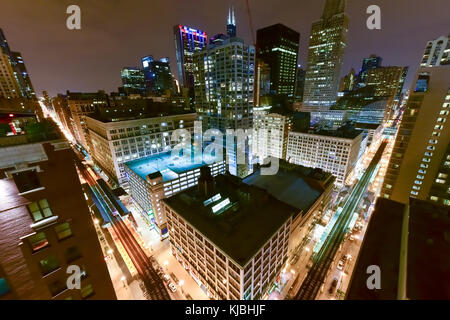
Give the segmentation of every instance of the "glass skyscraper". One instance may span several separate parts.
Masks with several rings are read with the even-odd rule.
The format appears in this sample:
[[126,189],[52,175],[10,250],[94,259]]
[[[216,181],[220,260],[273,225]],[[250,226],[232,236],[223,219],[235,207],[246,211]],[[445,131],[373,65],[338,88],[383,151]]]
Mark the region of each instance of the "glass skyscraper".
[[270,68],[271,88],[271,92],[275,94],[286,95],[290,97],[294,97],[295,89],[296,75],[300,35],[299,33],[281,24],[276,24],[265,28],[257,30],[257,58],[268,64]]

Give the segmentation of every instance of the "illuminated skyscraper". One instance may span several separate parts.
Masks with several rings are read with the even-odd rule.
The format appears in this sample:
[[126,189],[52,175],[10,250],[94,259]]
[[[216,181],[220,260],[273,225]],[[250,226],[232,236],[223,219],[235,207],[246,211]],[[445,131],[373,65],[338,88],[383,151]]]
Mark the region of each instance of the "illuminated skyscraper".
[[[5,36],[2,30],[0,28],[0,46],[1,50],[0,55],[3,53],[7,58],[0,58],[2,60],[0,68],[4,69],[8,69],[6,63],[10,64],[13,71],[13,79],[9,71],[2,76],[0,72],[0,77],[5,77],[9,77],[9,82],[8,87],[18,87],[17,96],[13,91],[9,95],[10,98],[19,98],[30,99],[34,100],[36,98],[33,86],[32,86],[30,78],[26,68],[22,57],[20,53],[18,52],[11,51]],[[0,85],[5,86],[5,78]],[[6,89],[1,91],[7,91]],[[4,96],[8,98],[8,95]]]
[[271,85],[271,91],[275,94],[286,95],[290,97],[294,97],[295,88],[297,65],[299,45],[300,35],[299,33],[281,24],[277,24],[257,30],[257,57],[269,65],[270,69]]
[[232,5],[229,11],[227,19],[227,35],[230,37],[236,37],[236,21],[234,11],[234,9]]
[[325,7],[321,19],[312,25],[309,46],[304,94],[304,104],[312,106],[331,106],[336,101],[339,84],[341,68],[343,63],[344,52],[346,45],[346,36],[348,29],[349,20],[344,11],[345,10],[346,0],[326,0]]
[[144,94],[145,90],[145,84],[143,71],[138,68],[134,67],[126,67],[121,70],[121,77],[124,90],[127,95],[132,94]]
[[[202,121],[204,129],[215,128],[225,134],[227,129],[248,129],[252,128],[254,100],[255,49],[253,46],[245,44],[241,38],[228,38],[209,45],[206,49],[194,54],[195,72],[195,106],[197,113]],[[248,167],[235,164],[230,160],[230,173],[243,177],[248,173]],[[238,146],[238,148],[244,147],[248,156],[248,143],[244,146]],[[236,153],[227,155],[231,158],[236,158]]]
[[381,67],[382,62],[382,58],[373,54],[368,58],[364,58],[363,61],[361,69],[358,75],[357,88],[360,88],[365,86],[366,85],[367,75],[369,70],[371,69],[375,69]]
[[158,60],[154,60],[152,56],[147,56],[142,58],[143,70],[144,75],[147,94],[152,95],[163,95],[168,93],[166,92],[175,92],[175,85],[174,78],[171,72],[170,67],[170,63],[168,58],[162,58]]
[[191,89],[191,95],[193,95],[194,79],[194,70],[193,55],[207,45],[207,36],[205,32],[185,26],[179,25],[174,26],[175,45],[179,80],[181,86]]
[[450,156],[448,147],[450,142],[450,127],[448,123],[448,116],[450,112],[450,65],[421,67],[416,74],[411,91],[395,143],[384,181],[381,196],[403,203],[407,203],[409,197],[417,198],[423,200],[431,200],[443,204],[450,205],[449,189],[450,185]]

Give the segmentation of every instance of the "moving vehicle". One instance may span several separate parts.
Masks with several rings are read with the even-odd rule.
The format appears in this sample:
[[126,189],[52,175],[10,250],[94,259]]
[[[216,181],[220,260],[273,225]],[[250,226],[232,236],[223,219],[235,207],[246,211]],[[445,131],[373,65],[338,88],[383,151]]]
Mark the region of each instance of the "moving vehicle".
[[163,277],[164,281],[169,282],[170,282],[170,276],[168,274],[164,274]]
[[329,294],[333,294],[334,291],[337,286],[338,282],[338,279],[336,278],[334,278],[329,289]]

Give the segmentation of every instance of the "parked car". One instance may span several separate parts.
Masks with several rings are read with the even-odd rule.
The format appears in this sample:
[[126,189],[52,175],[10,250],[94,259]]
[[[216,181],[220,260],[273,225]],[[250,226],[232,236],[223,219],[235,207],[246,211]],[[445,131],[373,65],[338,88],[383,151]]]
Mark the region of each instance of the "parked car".
[[345,263],[341,260],[340,259],[337,265],[337,269],[339,270],[343,270],[344,266]]
[[169,286],[169,288],[172,292],[176,292],[177,288],[174,283],[169,283],[168,288]]
[[334,278],[329,289],[329,294],[332,294],[337,286],[338,282],[338,279],[336,278]]
[[170,282],[170,276],[168,274],[164,274],[163,277],[164,281],[169,282]]
[[354,241],[355,238],[354,235],[351,235],[349,238],[350,241]]

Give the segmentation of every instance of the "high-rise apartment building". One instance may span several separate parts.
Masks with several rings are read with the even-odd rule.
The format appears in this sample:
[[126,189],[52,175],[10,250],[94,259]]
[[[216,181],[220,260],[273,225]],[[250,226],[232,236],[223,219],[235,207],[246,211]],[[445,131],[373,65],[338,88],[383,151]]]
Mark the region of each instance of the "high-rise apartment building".
[[245,184],[239,179],[230,175],[220,175],[213,178],[207,167],[202,167],[197,187],[193,187],[164,200],[171,249],[172,253],[187,270],[197,283],[208,292],[209,296],[215,299],[242,300],[260,299],[265,296],[266,291],[276,280],[286,263],[291,230],[292,216],[298,209],[275,198],[263,189]]
[[[27,125],[21,135],[0,137],[0,299],[43,299],[47,300],[78,299],[117,299],[114,290],[92,220],[73,161],[75,156],[68,142],[62,138],[55,125],[51,123],[43,122]],[[69,265],[80,270],[81,289],[68,289],[67,284],[68,277],[72,274],[67,272]]]
[[343,186],[347,178],[356,166],[360,154],[363,132],[359,130],[349,129],[345,126],[335,130],[322,130],[314,132],[289,132],[286,160],[290,162],[304,166],[314,168],[318,168],[331,173],[336,177],[336,186]]
[[202,50],[207,44],[207,34],[203,31],[186,26],[177,25],[174,26],[175,46],[180,86],[190,89],[190,95],[193,96],[194,80],[194,67],[193,57],[194,53]]
[[403,203],[407,203],[409,197],[425,200],[429,199],[450,205],[450,196],[436,195],[434,190],[438,184],[444,187],[449,185],[447,177],[450,163],[448,159],[448,146],[450,142],[450,127],[448,123],[448,116],[450,112],[450,68],[447,64],[443,66],[421,67],[416,74],[400,127],[396,139],[384,181],[381,196]]
[[442,36],[436,39],[428,42],[425,50],[421,64],[421,67],[428,67],[433,66],[446,65],[450,64],[450,35],[446,36],[448,37]]
[[[225,137],[226,129],[252,129],[253,121],[254,93],[255,59],[255,50],[253,46],[246,45],[243,40],[235,37],[227,39],[208,45],[206,49],[194,54],[195,72],[195,107],[200,120],[202,120],[204,129],[219,129]],[[232,174],[244,177],[251,171],[251,156],[249,151],[250,139],[246,139],[242,142],[236,142],[233,148],[227,148],[227,156],[229,160],[229,169]],[[238,152],[245,152],[245,164],[238,163]]]
[[90,154],[102,170],[104,170],[109,177],[115,180],[124,187],[128,187],[128,180],[125,172],[124,163],[133,160],[170,151],[180,141],[173,141],[171,138],[174,130],[182,128],[188,130],[192,135],[196,113],[184,113],[160,111],[155,108],[155,110],[146,112],[138,110],[130,114],[126,117],[122,116],[116,116],[112,111],[93,114],[86,118],[86,126],[89,133]]
[[304,104],[315,106],[330,106],[336,102],[339,85],[340,74],[343,62],[344,52],[346,45],[346,36],[348,29],[349,20],[345,12],[346,0],[326,0],[326,2],[321,19],[313,24],[311,30],[307,63],[307,69],[305,79],[304,100]]
[[274,94],[286,95],[292,98],[294,97],[295,89],[298,54],[300,37],[299,33],[281,24],[276,24],[271,26],[257,30],[257,58],[268,64],[270,68],[271,90]]

